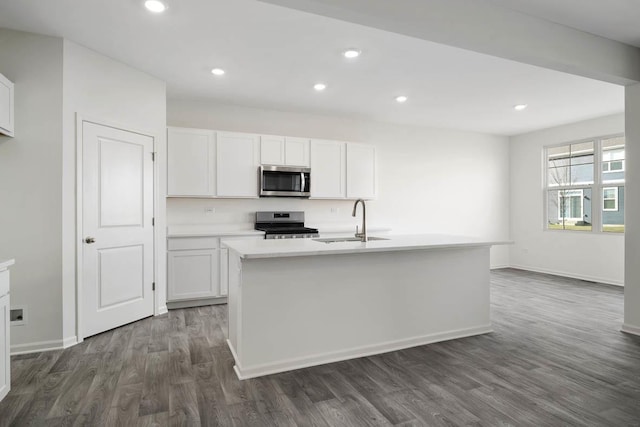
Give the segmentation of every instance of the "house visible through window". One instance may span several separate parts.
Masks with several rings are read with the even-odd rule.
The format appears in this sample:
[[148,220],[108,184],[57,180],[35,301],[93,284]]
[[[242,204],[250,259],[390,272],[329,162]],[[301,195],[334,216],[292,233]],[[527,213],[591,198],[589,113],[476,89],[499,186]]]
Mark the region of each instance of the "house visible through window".
[[624,181],[625,159],[625,141],[623,136],[616,136],[545,147],[545,163],[546,223],[548,229],[561,230],[624,232]]

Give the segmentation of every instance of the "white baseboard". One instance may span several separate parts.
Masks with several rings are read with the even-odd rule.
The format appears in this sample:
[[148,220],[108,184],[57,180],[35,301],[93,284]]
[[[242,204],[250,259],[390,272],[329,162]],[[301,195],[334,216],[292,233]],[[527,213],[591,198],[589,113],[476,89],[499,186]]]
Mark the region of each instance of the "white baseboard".
[[635,335],[640,336],[640,327],[636,326],[633,326],[626,323],[622,325],[621,330],[623,332]]
[[166,304],[165,305],[158,307],[157,314],[155,315],[162,315],[168,313],[168,308]]
[[78,344],[78,341],[77,336],[71,336],[73,337],[68,337],[63,340],[63,348],[67,348],[72,346]]
[[46,351],[57,350],[65,348],[65,340],[61,339],[59,340],[55,340],[35,342],[20,344],[15,344],[11,345],[11,355],[16,355],[33,353]]
[[170,309],[176,309],[196,307],[210,305],[227,304],[227,297],[218,297],[216,298],[211,298],[195,300],[189,300],[179,301],[167,302],[167,307]]
[[518,269],[535,272],[565,277],[588,281],[612,285],[623,287],[624,283],[613,280],[607,278],[584,275],[577,274],[555,270],[538,268],[539,267],[534,267],[512,264],[510,268]]
[[227,342],[236,363],[234,369],[238,378],[243,380],[298,369],[378,354],[444,341],[493,332],[492,326],[490,324],[481,326],[409,338],[377,344],[309,356],[245,368],[241,367],[236,351],[228,339]]
[[490,265],[490,269],[492,270],[497,269],[503,269],[512,267],[508,264],[497,264],[495,265]]

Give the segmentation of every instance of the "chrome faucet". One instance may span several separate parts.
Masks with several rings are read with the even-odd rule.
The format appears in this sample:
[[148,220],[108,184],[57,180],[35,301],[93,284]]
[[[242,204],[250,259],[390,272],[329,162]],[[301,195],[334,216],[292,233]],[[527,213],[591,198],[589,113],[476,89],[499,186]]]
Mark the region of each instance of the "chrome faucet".
[[354,204],[352,215],[354,218],[356,215],[356,211],[358,203],[362,204],[363,217],[362,218],[362,232],[359,232],[357,225],[356,230],[355,237],[360,238],[362,242],[367,242],[368,240],[366,226],[366,210],[365,201],[362,199],[358,199]]

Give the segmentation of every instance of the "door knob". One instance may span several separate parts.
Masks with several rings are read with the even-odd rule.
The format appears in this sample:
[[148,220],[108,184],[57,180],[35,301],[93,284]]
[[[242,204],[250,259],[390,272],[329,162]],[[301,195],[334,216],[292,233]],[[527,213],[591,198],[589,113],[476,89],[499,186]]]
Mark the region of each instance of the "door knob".
[[90,244],[95,243],[95,238],[91,237],[86,237],[85,239],[85,243]]

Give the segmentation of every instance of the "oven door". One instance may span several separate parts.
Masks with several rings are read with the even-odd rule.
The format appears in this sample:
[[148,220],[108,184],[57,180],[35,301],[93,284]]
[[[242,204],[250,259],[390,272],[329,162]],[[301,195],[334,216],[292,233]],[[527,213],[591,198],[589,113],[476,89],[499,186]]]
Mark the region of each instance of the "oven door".
[[310,197],[310,168],[296,168],[277,166],[261,166],[259,171],[260,181],[260,197]]

